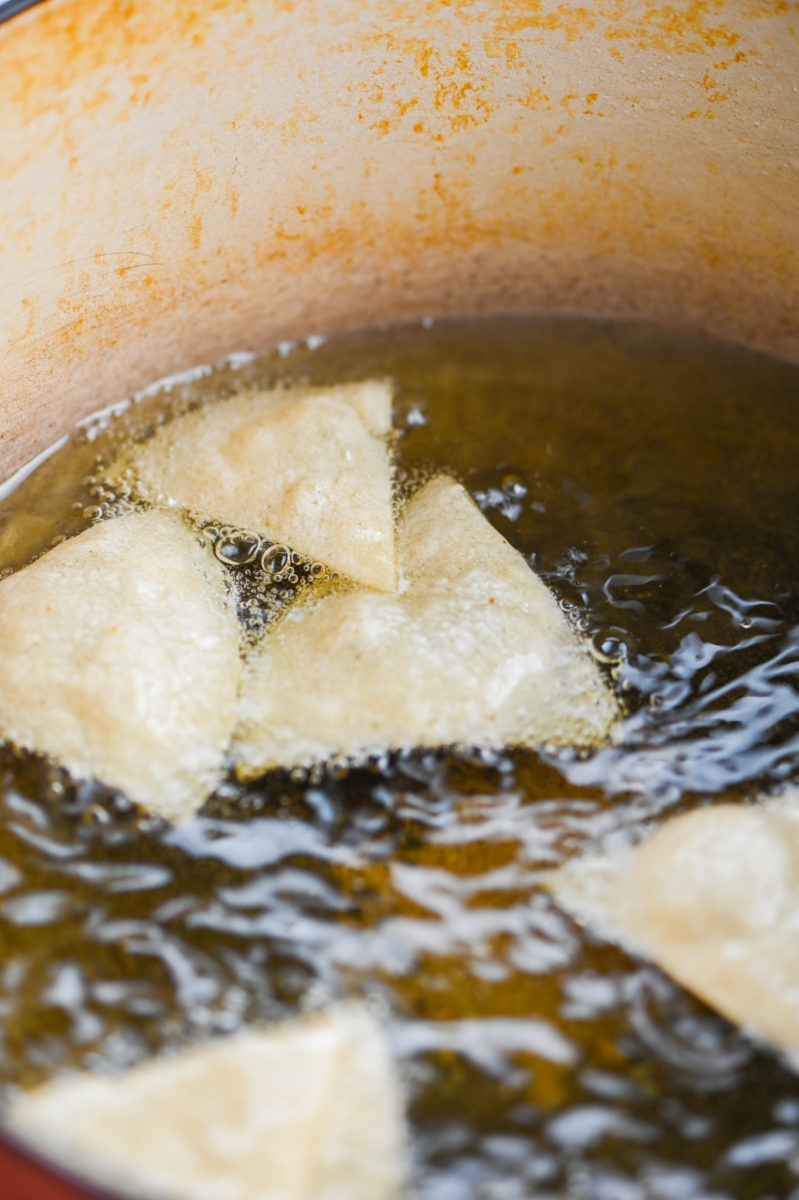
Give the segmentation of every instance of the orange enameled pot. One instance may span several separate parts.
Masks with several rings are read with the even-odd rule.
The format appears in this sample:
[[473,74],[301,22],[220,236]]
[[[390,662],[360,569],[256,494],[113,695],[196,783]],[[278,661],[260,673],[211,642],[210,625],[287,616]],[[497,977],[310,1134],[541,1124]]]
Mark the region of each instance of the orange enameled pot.
[[[16,1],[0,11],[0,209],[0,477],[5,477],[87,414],[159,377],[238,349],[261,350],[285,338],[438,314],[553,312],[639,317],[715,334],[799,360],[799,3],[740,0],[595,0],[582,6],[545,0],[304,0],[52,0],[32,6]],[[0,1192],[5,1200],[77,1197],[75,1186],[46,1180],[40,1169],[7,1150],[0,1152]]]

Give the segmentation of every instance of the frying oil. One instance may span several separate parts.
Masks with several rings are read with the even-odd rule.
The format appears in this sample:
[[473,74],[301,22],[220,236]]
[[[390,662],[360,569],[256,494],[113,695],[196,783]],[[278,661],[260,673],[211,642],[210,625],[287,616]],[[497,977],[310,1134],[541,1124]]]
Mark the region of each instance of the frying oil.
[[[651,967],[577,928],[541,886],[546,872],[585,848],[617,847],[668,815],[708,802],[742,802],[799,776],[799,368],[751,352],[638,325],[504,318],[378,330],[236,359],[85,428],[4,500],[0,512],[0,570],[16,570],[60,539],[141,503],[129,488],[109,486],[102,471],[121,441],[143,437],[176,412],[252,387],[389,377],[394,381],[397,470],[405,491],[438,470],[456,474],[488,518],[553,589],[615,688],[625,713],[621,742],[592,751],[421,752],[388,756],[366,768],[270,773],[245,785],[229,777],[193,822],[174,828],[142,815],[123,797],[95,784],[76,785],[56,766],[8,747],[0,751],[0,1080],[6,1092],[41,1081],[64,1067],[123,1068],[169,1046],[302,1011],[345,995],[361,995],[382,1014],[405,1079],[413,1128],[416,1188],[421,1200],[562,1198],[633,1200],[786,1197],[799,1185],[799,1082],[788,1069]],[[240,582],[241,618],[255,628],[324,571],[245,531],[207,523],[196,528]]]

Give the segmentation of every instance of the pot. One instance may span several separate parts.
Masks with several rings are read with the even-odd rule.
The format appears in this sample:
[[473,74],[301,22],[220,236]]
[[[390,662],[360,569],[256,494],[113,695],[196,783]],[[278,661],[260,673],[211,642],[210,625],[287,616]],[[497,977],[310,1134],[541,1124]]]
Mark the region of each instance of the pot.
[[[435,315],[555,312],[643,319],[718,336],[799,360],[799,3],[600,0],[582,7],[537,0],[226,0],[190,6],[178,0],[52,0],[33,6],[0,3],[0,148],[0,396],[0,478],[7,477],[91,412],[161,377],[240,349],[261,351],[285,339]],[[0,1153],[4,1200],[88,1195],[7,1146]]]

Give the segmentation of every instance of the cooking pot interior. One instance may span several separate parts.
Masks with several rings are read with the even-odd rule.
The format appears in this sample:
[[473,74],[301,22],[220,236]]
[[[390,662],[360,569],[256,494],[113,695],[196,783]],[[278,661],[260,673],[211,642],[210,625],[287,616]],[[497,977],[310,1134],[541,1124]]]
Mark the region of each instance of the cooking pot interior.
[[661,5],[605,0],[583,8],[515,0],[363,5],[356,0],[218,0],[212,4],[47,0],[0,27],[2,62],[0,320],[5,346],[0,376],[4,407],[0,467],[6,473],[72,426],[76,418],[157,378],[236,349],[262,349],[284,338],[438,314],[497,311],[564,312],[646,318],[699,329],[788,355],[798,355],[796,222],[799,174],[793,113],[798,45],[794,5]]
[[[555,313],[635,318],[709,334],[799,360],[799,160],[796,99],[799,74],[799,6],[718,1],[707,4],[604,0],[580,7],[543,0],[371,0],[218,0],[194,7],[179,0],[48,0],[32,7],[0,6],[0,187],[1,477],[6,477],[90,414],[158,378],[239,350],[264,351],[284,340],[436,316],[500,313]],[[25,1175],[17,1194],[68,1197],[37,1175]],[[7,1174],[39,1171],[16,1157]]]

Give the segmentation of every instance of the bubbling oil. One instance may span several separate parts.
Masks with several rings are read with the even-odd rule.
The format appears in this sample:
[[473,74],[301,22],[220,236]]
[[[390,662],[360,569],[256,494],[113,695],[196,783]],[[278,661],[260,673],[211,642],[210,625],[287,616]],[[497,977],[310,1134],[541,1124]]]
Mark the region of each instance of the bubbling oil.
[[[142,814],[122,796],[96,784],[75,784],[57,766],[8,746],[0,750],[0,1085],[6,1097],[65,1068],[124,1068],[164,1048],[358,994],[378,1010],[388,1029],[410,1096],[416,1193],[423,1200],[555,1200],[762,1200],[799,1195],[799,1082],[793,1073],[654,969],[575,927],[542,887],[545,874],[582,849],[619,846],[667,815],[707,802],[742,801],[799,776],[799,368],[743,350],[636,325],[506,318],[380,330],[289,347],[262,358],[240,357],[89,425],[1,502],[0,570],[13,570],[90,524],[143,505],[133,482],[109,485],[105,471],[122,443],[146,436],[174,414],[254,386],[342,382],[376,376],[394,379],[398,506],[418,482],[443,469],[460,478],[488,518],[544,578],[585,637],[624,704],[624,738],[595,751],[393,753],[355,770],[343,763],[240,782],[230,775],[194,821],[174,828]],[[256,634],[305,588],[347,584],[252,530],[194,520],[197,535],[230,571],[245,628]]]

